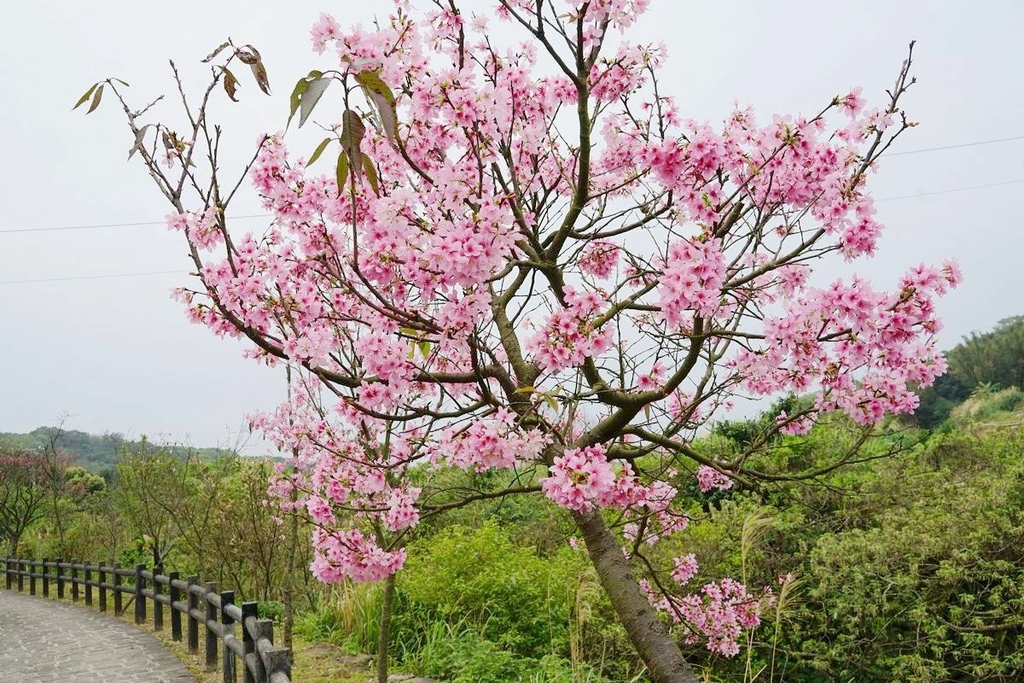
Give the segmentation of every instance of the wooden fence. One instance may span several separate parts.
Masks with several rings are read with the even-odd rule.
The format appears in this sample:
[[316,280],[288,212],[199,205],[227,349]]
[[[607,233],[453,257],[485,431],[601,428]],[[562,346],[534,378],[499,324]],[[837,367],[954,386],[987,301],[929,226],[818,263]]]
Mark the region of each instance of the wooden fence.
[[[237,683],[236,662],[241,660],[245,683],[290,683],[290,654],[287,649],[273,647],[273,620],[257,618],[257,602],[245,602],[236,606],[233,591],[217,591],[215,583],[200,583],[198,577],[180,578],[177,571],[164,575],[161,566],[149,571],[144,564],[125,569],[114,563],[91,565],[77,561],[0,558],[4,567],[5,589],[23,591],[27,582],[29,594],[50,597],[54,587],[57,599],[64,599],[69,591],[72,602],[84,598],[85,606],[94,606],[94,596],[101,612],[106,612],[111,597],[115,614],[124,614],[126,601],[133,605],[135,624],[146,623],[148,608],[152,607],[152,623],[155,631],[164,630],[165,607],[169,612],[172,639],[181,642],[184,615],[188,652],[199,653],[200,625],[205,627],[205,663],[208,671],[215,671],[220,664],[224,683]],[[241,625],[241,640],[236,635],[236,625]]]

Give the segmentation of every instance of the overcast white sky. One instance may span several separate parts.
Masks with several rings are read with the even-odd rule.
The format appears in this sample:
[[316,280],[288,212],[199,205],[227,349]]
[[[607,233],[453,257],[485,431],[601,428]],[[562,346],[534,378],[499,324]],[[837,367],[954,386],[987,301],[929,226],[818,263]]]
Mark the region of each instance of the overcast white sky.
[[[187,0],[161,4],[136,0],[36,0],[9,5],[0,28],[0,123],[4,150],[0,191],[0,431],[27,431],[67,414],[66,427],[98,433],[144,434],[201,445],[234,444],[246,412],[274,407],[283,395],[283,377],[240,358],[240,347],[189,324],[168,294],[173,286],[187,284],[188,263],[180,236],[167,233],[161,222],[168,209],[138,164],[124,162],[131,140],[110,102],[87,118],[69,108],[90,83],[112,74],[129,81],[138,103],[169,89],[168,58],[174,58],[184,71],[203,77],[197,61],[227,36],[259,47],[268,67],[274,98],[258,97],[250,81],[243,79],[240,105],[222,102],[216,110],[241,150],[262,131],[283,129],[289,92],[296,79],[324,61],[309,49],[308,29],[320,11],[332,12],[344,24],[371,21],[374,5],[387,12],[391,3],[310,0],[225,2]],[[860,84],[871,102],[880,102],[913,38],[917,40],[917,85],[904,104],[921,125],[902,140],[901,152],[1024,136],[1024,83],[1018,33],[1024,24],[1024,4],[1018,0],[872,0],[853,2],[810,0],[694,2],[655,0],[639,32],[644,40],[666,42],[671,59],[661,88],[677,97],[686,116],[718,121],[736,101],[753,104],[762,115],[815,111],[832,96]],[[1021,313],[1019,261],[1024,250],[1024,139],[890,157],[872,184],[887,231],[877,258],[858,269],[883,285],[909,265],[958,258],[966,283],[941,303],[947,348],[971,331],[986,330],[1001,318]],[[235,213],[260,213],[252,198],[238,202]],[[463,7],[490,12],[492,1],[467,0]],[[63,230],[56,227],[125,224],[132,226]],[[100,277],[166,271],[171,274]]]

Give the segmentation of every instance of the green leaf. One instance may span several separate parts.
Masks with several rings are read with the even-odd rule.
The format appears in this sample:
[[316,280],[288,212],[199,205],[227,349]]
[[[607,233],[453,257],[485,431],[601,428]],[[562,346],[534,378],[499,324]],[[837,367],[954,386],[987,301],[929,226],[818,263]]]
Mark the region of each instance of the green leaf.
[[316,162],[325,150],[332,139],[330,138],[325,138],[318,146],[313,153],[307,162],[306,165],[307,168]]
[[371,186],[376,196],[380,196],[379,182],[376,170],[372,161],[368,156],[362,154],[362,167]]
[[558,410],[558,403],[556,398],[549,393],[545,393],[543,396],[547,404],[553,412]]
[[[292,119],[295,118],[295,113],[299,111],[299,107],[302,103],[302,98],[309,89],[309,84],[314,81],[324,76],[324,72],[319,72],[314,69],[309,75],[300,78],[293,89],[288,114],[288,123],[285,127],[292,125]],[[320,99],[318,94],[315,99]],[[310,106],[316,103],[314,100]],[[300,122],[299,126],[303,126]]]
[[90,106],[86,113],[88,114],[93,112],[99,105],[101,100],[104,86],[103,84],[99,84],[93,96],[91,105]]
[[534,386],[530,385],[528,386],[523,386],[518,388],[513,392],[514,394],[527,393],[535,393],[536,390]]
[[343,190],[349,170],[348,160],[344,151],[339,154],[336,169],[336,177],[339,197],[343,191]]
[[334,79],[321,77],[308,81],[300,97],[299,108],[300,117],[298,125],[301,129],[321,97]]
[[394,143],[397,138],[397,111],[393,102],[389,104],[381,95],[372,92],[369,96],[375,105],[379,115],[383,131],[388,140]]
[[286,128],[288,127],[295,114],[298,110],[300,105],[302,96],[308,88],[310,82],[305,78],[301,78],[297,82],[290,96],[290,111]]
[[431,342],[426,340],[422,340],[417,343],[417,347],[423,357],[427,358],[430,354],[431,346]]
[[395,104],[395,97],[392,91],[380,78],[378,70],[361,72],[355,76],[356,81],[361,85],[368,99],[372,102],[378,113],[384,133],[389,140],[395,142],[397,135],[397,112]]
[[357,169],[359,165],[354,162],[359,159],[360,151],[360,144],[365,132],[365,126],[357,112],[347,109],[343,112],[342,121],[342,132],[340,138],[341,143],[344,149],[353,161]]
[[76,109],[83,104],[92,96],[94,92],[100,84],[98,83],[94,83],[79,99],[74,106],[72,110]]
[[366,92],[372,92],[381,96],[390,103],[393,107],[395,103],[395,97],[389,87],[384,83],[379,74],[379,70],[374,70],[370,71],[364,71],[355,75],[356,81],[363,87]]

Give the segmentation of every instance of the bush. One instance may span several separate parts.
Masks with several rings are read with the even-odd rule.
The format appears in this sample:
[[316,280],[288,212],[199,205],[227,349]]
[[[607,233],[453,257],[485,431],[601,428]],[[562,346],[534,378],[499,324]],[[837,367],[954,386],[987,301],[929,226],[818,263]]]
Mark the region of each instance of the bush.
[[1001,681],[1020,680],[1024,672],[1024,563],[1024,469],[1020,462],[1022,434],[991,432],[978,437],[944,437],[933,440],[924,459],[932,465],[912,471],[886,491],[880,487],[869,494],[889,503],[861,527],[821,536],[809,558],[807,607],[789,643],[805,663],[840,680],[924,682],[942,680]]
[[394,630],[397,639],[415,638],[422,634],[423,625],[439,621],[450,625],[459,624],[476,632],[494,644],[525,656],[538,658],[550,653],[568,653],[568,628],[578,577],[584,566],[581,557],[566,549],[548,558],[539,557],[532,548],[516,546],[506,532],[492,522],[477,529],[453,527],[413,544],[406,567],[399,577],[398,590],[406,604],[395,612]]

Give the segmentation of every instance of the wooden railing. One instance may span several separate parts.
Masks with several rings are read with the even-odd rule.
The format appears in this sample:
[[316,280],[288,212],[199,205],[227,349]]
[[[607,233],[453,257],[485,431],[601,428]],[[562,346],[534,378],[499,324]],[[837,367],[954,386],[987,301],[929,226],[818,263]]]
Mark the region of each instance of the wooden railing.
[[[155,631],[163,631],[165,607],[169,609],[172,639],[181,642],[184,615],[188,652],[199,653],[200,624],[205,627],[205,664],[208,671],[215,671],[220,663],[224,683],[237,683],[236,660],[242,662],[245,683],[290,683],[290,652],[286,649],[273,646],[273,620],[257,618],[257,602],[245,602],[236,606],[233,591],[217,591],[214,583],[202,583],[193,575],[183,580],[176,571],[164,575],[161,566],[150,570],[140,564],[132,568],[120,567],[115,563],[91,565],[77,561],[0,558],[3,567],[6,589],[24,592],[26,582],[30,594],[50,597],[54,587],[57,599],[64,599],[69,590],[72,602],[83,598],[86,606],[94,606],[94,597],[98,598],[98,609],[106,612],[111,597],[115,614],[124,614],[125,602],[133,603],[135,624],[145,624],[150,603],[152,607],[152,623]],[[241,625],[241,640],[235,634],[237,625]]]

